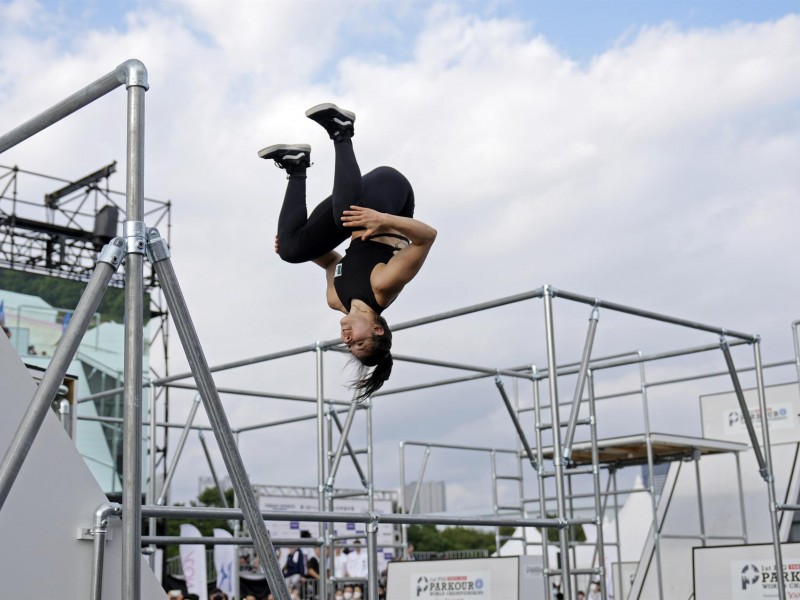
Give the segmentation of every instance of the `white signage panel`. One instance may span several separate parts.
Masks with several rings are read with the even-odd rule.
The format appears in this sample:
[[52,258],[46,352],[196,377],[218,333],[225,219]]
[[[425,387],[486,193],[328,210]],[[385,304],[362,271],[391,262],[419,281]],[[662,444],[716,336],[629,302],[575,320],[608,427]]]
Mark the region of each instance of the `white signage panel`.
[[[737,398],[734,392],[700,396],[700,402],[704,437],[712,439],[749,443],[746,422]],[[767,406],[766,415],[772,443],[800,442],[800,388],[796,383],[787,385],[771,386],[765,388],[765,397]],[[745,402],[756,432],[760,440],[761,418],[757,389],[744,390]]]
[[397,561],[389,563],[387,579],[387,600],[515,600],[520,598],[519,584],[521,575],[520,559],[525,557],[512,556],[496,558],[420,561]]
[[[723,597],[733,600],[762,600],[779,598],[778,591],[778,572],[775,567],[774,548],[772,544],[749,545],[697,548],[693,549],[695,600],[716,600]],[[786,599],[800,599],[800,544],[781,544],[782,553]]]
[[[319,511],[318,499],[312,498],[259,495],[258,500],[260,509],[264,511],[299,512]],[[318,522],[296,520],[294,521],[265,521],[271,537],[282,539],[301,538],[301,531],[308,531],[315,539],[318,535]],[[393,560],[395,551],[392,545],[395,541],[394,528],[392,524],[379,524],[377,539],[379,570],[385,569],[388,561]],[[361,514],[368,512],[368,499],[355,497],[357,498],[336,499],[335,512]],[[342,523],[333,523],[333,535],[345,535],[366,534],[366,523],[344,522]],[[380,514],[392,514],[392,502],[388,500],[381,500],[375,499],[373,512]],[[361,546],[366,548],[366,537],[361,539]],[[286,552],[282,552],[282,560],[285,560]],[[351,540],[348,545],[353,545]]]

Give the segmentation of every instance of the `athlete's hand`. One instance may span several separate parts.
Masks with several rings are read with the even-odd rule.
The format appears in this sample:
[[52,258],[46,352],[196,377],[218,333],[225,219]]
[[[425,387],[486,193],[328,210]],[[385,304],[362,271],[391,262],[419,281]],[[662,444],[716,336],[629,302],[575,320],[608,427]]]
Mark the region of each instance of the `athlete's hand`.
[[279,251],[279,239],[277,235],[275,237],[274,248],[276,255]]
[[364,227],[365,229],[361,234],[362,241],[371,235],[382,233],[384,226],[386,214],[369,208],[351,205],[350,210],[343,211],[342,222],[345,227]]

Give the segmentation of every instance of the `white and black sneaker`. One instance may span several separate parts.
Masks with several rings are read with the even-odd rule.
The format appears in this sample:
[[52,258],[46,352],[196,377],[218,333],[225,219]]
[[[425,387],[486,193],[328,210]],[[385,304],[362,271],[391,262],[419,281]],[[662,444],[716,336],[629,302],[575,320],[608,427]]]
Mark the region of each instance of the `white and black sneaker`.
[[342,109],[331,103],[324,103],[315,106],[307,110],[305,114],[309,118],[320,124],[328,133],[331,139],[336,141],[353,137],[355,116],[353,112]]
[[258,152],[258,157],[268,160],[274,160],[276,166],[287,171],[290,176],[297,167],[303,167],[307,168],[311,166],[310,158],[311,146],[307,144],[277,144],[264,148]]

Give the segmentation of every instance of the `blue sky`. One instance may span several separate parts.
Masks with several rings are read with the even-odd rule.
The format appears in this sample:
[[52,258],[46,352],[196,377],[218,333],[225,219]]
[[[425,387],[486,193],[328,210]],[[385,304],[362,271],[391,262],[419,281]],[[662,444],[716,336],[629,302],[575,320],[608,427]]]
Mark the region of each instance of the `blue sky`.
[[[799,10],[797,2],[786,0],[566,0],[447,0],[439,4],[454,4],[464,11],[484,17],[509,17],[526,21],[534,34],[542,34],[562,52],[578,62],[584,62],[601,53],[625,36],[634,34],[639,28],[670,23],[680,29],[714,28],[737,22],[762,22],[776,19]],[[405,58],[408,42],[414,38],[432,2],[417,0],[378,0],[364,5],[359,1],[359,11],[382,16],[389,14],[403,33],[399,36],[382,36],[366,27],[347,28],[346,24],[342,26],[344,35],[340,49],[343,54],[357,54],[364,51],[379,52],[393,59]],[[146,10],[174,10],[170,2],[143,0],[42,0],[41,4],[49,11],[67,18],[70,35],[80,35],[80,30],[87,26],[100,29],[113,28],[124,31],[126,14]],[[315,4],[333,4],[328,0],[299,0],[313,9]],[[345,0],[338,3],[344,12],[357,3]],[[228,5],[246,4],[257,1],[225,0]],[[274,0],[265,0],[266,3],[281,4]],[[222,0],[197,0],[206,3]]]

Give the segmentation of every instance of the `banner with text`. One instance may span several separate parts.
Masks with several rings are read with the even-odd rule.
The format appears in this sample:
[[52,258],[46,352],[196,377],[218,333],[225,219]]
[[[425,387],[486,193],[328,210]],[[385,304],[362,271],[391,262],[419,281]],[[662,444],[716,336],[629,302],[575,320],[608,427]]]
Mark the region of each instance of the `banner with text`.
[[[715,600],[723,596],[734,600],[762,600],[779,598],[778,591],[778,571],[775,564],[773,544],[695,548],[693,552],[695,600]],[[786,594],[786,598],[800,600],[800,544],[782,544],[783,574]]]

